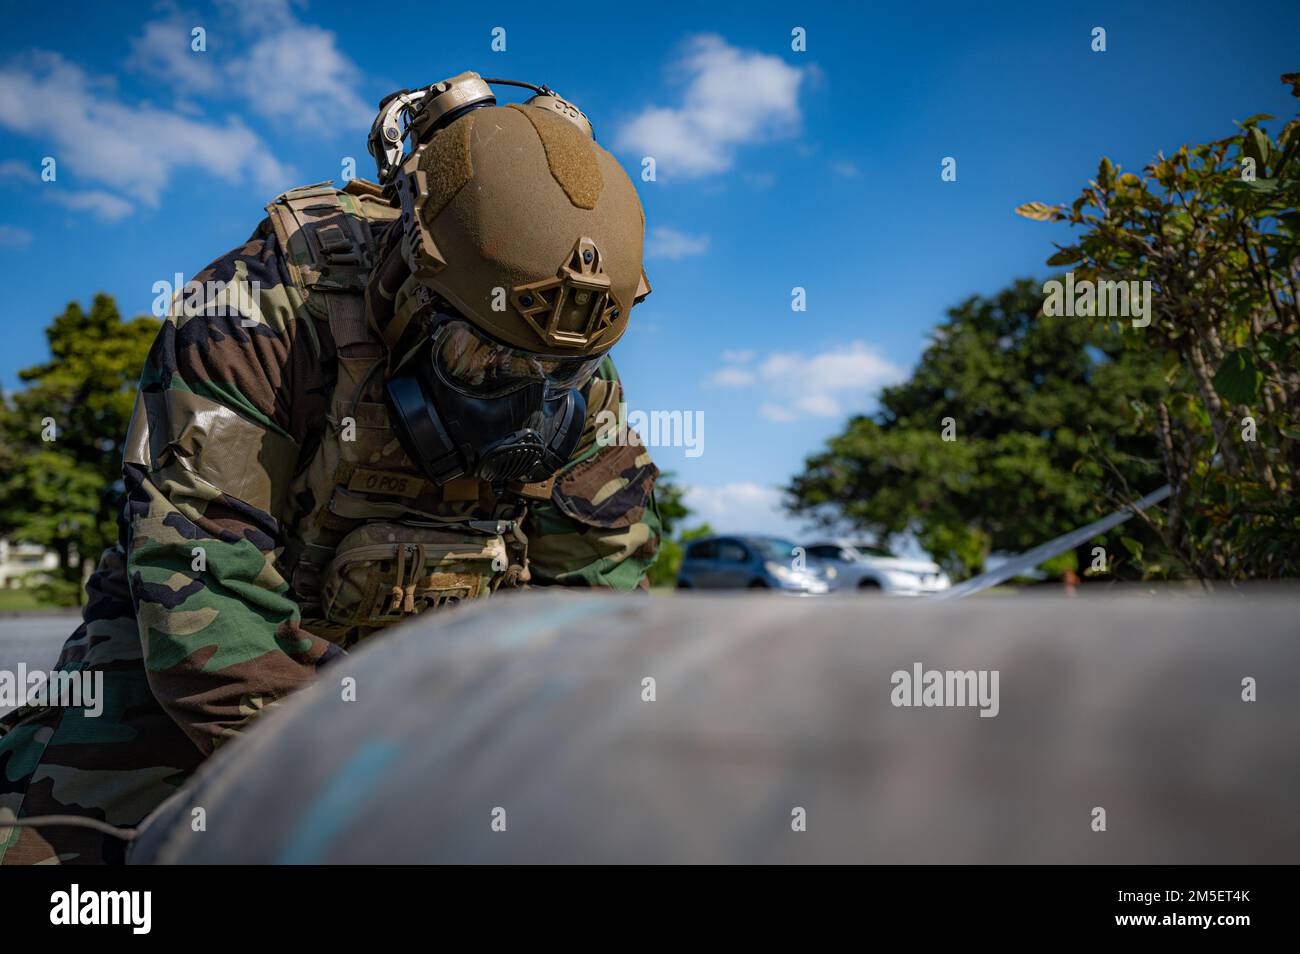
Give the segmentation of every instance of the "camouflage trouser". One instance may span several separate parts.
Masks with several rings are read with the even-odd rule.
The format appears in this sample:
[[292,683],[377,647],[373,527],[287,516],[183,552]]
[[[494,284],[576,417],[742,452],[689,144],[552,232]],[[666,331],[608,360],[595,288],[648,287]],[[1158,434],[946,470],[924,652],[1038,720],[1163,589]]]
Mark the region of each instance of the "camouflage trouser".
[[[96,818],[117,826],[135,826],[193,772],[203,756],[155,700],[148,683],[139,632],[128,589],[125,556],[119,547],[106,551],[87,586],[89,599],[82,623],[64,645],[56,669],[103,672],[102,710],[96,718],[88,715],[85,707],[27,707],[0,719],[0,819],[52,814],[73,814]],[[83,827],[0,828],[0,864],[121,862],[126,844]]]

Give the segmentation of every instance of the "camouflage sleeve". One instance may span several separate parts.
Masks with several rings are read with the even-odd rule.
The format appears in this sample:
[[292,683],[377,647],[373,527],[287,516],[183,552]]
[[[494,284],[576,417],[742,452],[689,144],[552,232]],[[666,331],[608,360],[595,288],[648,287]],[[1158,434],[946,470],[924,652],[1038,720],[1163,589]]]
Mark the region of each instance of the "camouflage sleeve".
[[662,529],[653,490],[658,471],[638,436],[618,416],[623,391],[611,360],[606,359],[587,391],[588,413],[583,436],[572,459],[557,475],[550,499],[533,506],[528,526],[530,566],[533,584],[608,587],[619,590],[647,589],[646,573],[656,556]]
[[280,544],[279,515],[309,421],[324,414],[319,344],[309,323],[297,321],[278,246],[266,221],[248,242],[202,271],[175,302],[151,349],[142,377],[125,453],[127,571],[151,690],[165,711],[206,755],[269,704],[310,680],[321,663],[342,652],[331,643],[299,629],[299,611],[274,563]]

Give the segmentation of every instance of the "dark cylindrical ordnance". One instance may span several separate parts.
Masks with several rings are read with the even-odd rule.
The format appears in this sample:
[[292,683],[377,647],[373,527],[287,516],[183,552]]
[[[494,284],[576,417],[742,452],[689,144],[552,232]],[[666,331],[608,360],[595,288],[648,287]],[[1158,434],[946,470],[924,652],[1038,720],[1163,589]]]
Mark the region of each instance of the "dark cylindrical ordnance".
[[1295,597],[1260,594],[1207,598],[986,598],[934,605],[885,600],[804,600],[763,595],[622,597],[531,592],[429,616],[374,639],[209,762],[194,781],[154,815],[131,852],[135,862],[492,862],[498,861],[797,862],[1300,862],[1300,654]]

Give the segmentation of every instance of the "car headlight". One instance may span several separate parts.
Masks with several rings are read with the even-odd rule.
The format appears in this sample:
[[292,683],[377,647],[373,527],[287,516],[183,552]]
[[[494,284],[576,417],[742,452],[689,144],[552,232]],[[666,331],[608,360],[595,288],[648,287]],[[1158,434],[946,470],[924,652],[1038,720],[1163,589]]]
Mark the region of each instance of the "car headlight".
[[831,566],[826,566],[824,573],[827,579],[834,579],[837,575],[837,571],[835,567]]
[[793,578],[794,574],[790,569],[782,564],[772,561],[767,561],[764,565],[767,571],[780,580],[789,580]]
[[902,589],[916,589],[921,587],[922,583],[922,578],[918,575],[895,571],[886,573],[886,577],[894,587]]

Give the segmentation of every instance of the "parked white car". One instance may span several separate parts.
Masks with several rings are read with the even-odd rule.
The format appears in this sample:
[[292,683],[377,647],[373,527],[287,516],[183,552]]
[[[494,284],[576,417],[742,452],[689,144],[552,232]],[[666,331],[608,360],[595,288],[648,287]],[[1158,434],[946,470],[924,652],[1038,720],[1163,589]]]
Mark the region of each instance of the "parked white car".
[[900,596],[921,596],[939,592],[951,586],[951,581],[938,565],[929,560],[900,558],[882,548],[858,541],[843,539],[829,540],[823,539],[805,546],[807,555],[822,561],[837,571],[830,579],[832,590],[854,590]]

